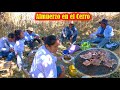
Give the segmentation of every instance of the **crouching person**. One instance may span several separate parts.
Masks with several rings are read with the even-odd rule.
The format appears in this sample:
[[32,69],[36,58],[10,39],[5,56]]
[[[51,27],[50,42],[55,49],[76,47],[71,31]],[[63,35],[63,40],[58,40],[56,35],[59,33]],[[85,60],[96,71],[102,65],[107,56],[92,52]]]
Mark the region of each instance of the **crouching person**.
[[70,21],[69,26],[65,27],[62,31],[61,36],[61,41],[62,43],[66,41],[67,40],[68,40],[72,43],[74,43],[76,41],[78,34],[78,30],[75,26],[73,22],[71,22]]
[[39,48],[35,55],[30,71],[30,73],[31,77],[36,78],[63,78],[64,76],[64,66],[57,66],[56,63],[57,59],[60,60],[61,60],[61,58],[57,58],[57,57],[53,55],[57,52],[58,48],[58,47],[60,43],[59,39],[58,39],[53,35],[49,35],[51,36],[46,37],[44,41],[45,44]]
[[14,49],[15,41],[15,37],[14,33],[10,33],[9,32],[8,37],[2,37],[0,40],[0,58],[6,57],[6,61],[10,61],[13,60],[14,56],[15,57]]
[[40,36],[39,35],[34,33],[33,31],[34,31],[32,27],[29,27],[28,30],[27,29],[24,33],[25,45],[28,45],[32,50],[34,47],[34,42],[36,41],[40,44],[41,43]]

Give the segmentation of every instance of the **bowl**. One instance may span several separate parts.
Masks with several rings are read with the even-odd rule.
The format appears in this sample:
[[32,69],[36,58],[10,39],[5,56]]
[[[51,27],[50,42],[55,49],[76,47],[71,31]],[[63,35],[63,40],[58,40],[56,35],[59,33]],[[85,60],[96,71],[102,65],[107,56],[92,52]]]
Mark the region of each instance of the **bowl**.
[[62,60],[66,63],[70,63],[73,59],[74,58],[70,55],[69,54],[70,59],[65,59],[65,55],[66,56],[65,54],[62,58]]

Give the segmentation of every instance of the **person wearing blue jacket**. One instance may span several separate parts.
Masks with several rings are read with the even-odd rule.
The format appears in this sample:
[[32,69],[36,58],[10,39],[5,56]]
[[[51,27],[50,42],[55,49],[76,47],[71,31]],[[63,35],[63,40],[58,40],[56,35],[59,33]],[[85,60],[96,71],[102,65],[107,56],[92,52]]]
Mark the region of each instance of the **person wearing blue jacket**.
[[24,33],[25,45],[31,46],[30,47],[32,50],[34,47],[34,42],[37,41],[38,41],[39,45],[41,42],[39,35],[34,33],[33,31],[34,31],[32,27],[29,27]]
[[62,43],[66,41],[64,40],[68,40],[72,43],[76,41],[78,35],[78,31],[74,24],[72,23],[74,22],[70,22],[69,24],[70,25],[66,27],[62,30],[61,37],[61,41]]
[[[99,22],[100,25],[97,30],[97,31],[93,34],[97,37],[93,39],[89,42],[96,43],[98,43],[97,47],[100,48],[104,47],[104,45],[108,43],[108,41],[109,43],[111,39],[114,35],[113,29],[112,26],[111,27],[108,23],[108,20],[106,19],[101,19],[103,20]],[[91,35],[92,35],[92,34],[91,33]]]
[[9,32],[8,37],[2,37],[0,40],[0,58],[6,57],[6,61],[10,61],[13,60],[14,56],[15,57],[14,49],[15,41],[15,37],[14,33],[10,33]]

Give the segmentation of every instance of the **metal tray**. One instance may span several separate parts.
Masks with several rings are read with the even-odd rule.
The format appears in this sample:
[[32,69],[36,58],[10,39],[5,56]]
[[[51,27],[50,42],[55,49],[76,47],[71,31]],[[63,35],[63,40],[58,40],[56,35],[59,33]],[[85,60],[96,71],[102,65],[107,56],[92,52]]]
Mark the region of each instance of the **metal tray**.
[[[85,74],[83,75],[88,75],[94,77],[102,77],[107,76],[113,73],[118,69],[119,65],[119,57],[117,56],[118,55],[113,52],[109,50],[101,48],[92,48],[87,50],[86,50],[79,53],[74,59],[74,63],[75,67],[78,71],[80,73]],[[91,51],[92,50],[99,50],[97,51],[102,50],[108,53],[109,57],[108,55],[109,59],[115,59],[117,63],[118,64],[115,64],[111,67],[113,68],[109,68],[103,65],[103,63],[102,63],[98,66],[92,65],[86,66],[82,64],[84,62],[82,61],[86,61],[84,59],[79,56],[82,55],[89,51]]]

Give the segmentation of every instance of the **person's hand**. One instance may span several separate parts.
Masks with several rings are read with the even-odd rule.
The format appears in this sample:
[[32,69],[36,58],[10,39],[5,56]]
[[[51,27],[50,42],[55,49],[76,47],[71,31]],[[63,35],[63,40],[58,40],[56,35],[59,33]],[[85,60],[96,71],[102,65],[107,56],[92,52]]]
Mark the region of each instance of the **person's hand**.
[[97,34],[97,36],[100,36],[100,34]]
[[65,72],[65,69],[63,65],[60,65],[62,72]]
[[59,58],[58,56],[58,60],[62,60],[62,57],[64,56],[60,56]]
[[71,41],[73,37],[71,35],[70,40]]
[[33,37],[37,39],[40,37],[38,36]]
[[98,35],[96,36],[103,37],[103,34],[96,34]]
[[9,51],[11,52],[14,52],[14,49],[12,48],[11,47]]
[[63,65],[60,65],[60,67],[62,71],[62,73],[60,74],[58,78],[64,78],[65,74],[65,69]]

